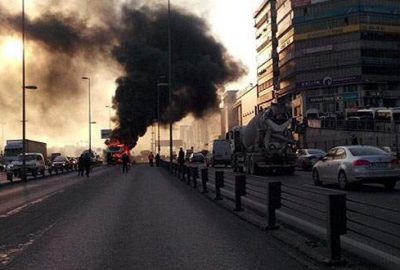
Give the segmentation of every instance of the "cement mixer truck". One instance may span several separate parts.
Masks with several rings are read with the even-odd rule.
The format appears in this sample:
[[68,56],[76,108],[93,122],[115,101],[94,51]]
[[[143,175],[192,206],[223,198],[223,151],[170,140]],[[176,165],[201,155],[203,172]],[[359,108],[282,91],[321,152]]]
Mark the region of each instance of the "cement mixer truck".
[[226,134],[226,139],[231,142],[233,152],[232,159],[232,166],[234,171],[245,172],[249,174],[292,174],[294,171],[296,158],[293,149],[295,142],[292,135],[292,131],[294,127],[294,120],[289,115],[285,106],[276,104],[272,104],[270,108],[259,113],[251,120],[247,126],[239,127],[235,127]]

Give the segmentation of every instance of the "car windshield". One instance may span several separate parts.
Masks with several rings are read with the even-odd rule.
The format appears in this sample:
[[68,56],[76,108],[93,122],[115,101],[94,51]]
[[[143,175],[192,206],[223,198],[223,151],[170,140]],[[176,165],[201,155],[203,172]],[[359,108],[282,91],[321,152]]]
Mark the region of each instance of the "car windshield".
[[57,156],[54,160],[54,162],[63,162],[67,159],[66,158],[61,156]]
[[325,155],[326,153],[324,151],[317,149],[308,149],[308,153],[311,154]]
[[26,156],[22,155],[19,155],[17,159],[19,161],[23,161],[25,158],[25,161],[37,160],[36,159],[37,156],[35,155],[24,155]]
[[349,149],[349,150],[353,156],[360,156],[377,155],[386,155],[388,154],[384,151],[378,148],[374,147],[367,147],[363,146],[365,147],[353,147]]

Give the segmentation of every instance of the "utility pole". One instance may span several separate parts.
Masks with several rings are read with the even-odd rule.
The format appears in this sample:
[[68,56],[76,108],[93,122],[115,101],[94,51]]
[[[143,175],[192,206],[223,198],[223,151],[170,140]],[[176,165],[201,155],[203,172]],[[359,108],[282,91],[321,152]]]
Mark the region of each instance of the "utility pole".
[[171,110],[172,103],[172,60],[171,39],[171,11],[170,0],[168,0],[168,70],[169,76],[168,74],[169,95],[169,109],[170,107],[169,115],[169,119],[170,151],[170,168],[171,170],[173,159],[173,130],[172,109]]

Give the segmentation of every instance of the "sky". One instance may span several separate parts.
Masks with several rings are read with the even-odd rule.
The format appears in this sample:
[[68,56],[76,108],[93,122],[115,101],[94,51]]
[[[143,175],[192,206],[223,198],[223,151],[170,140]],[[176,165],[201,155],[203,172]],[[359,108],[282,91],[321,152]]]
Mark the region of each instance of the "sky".
[[[27,138],[47,142],[48,146],[63,145],[84,145],[88,144],[87,97],[88,86],[86,81],[80,80],[83,75],[91,78],[92,120],[96,122],[92,127],[92,144],[96,147],[102,147],[104,142],[100,138],[100,130],[108,128],[109,124],[109,109],[104,106],[110,105],[116,88],[115,79],[123,73],[122,69],[115,63],[102,64],[100,59],[97,64],[76,63],[74,58],[63,57],[55,52],[50,52],[27,40],[26,53],[27,85],[46,80],[46,87],[39,85],[37,90],[27,92]],[[206,20],[210,26],[212,34],[227,48],[228,52],[243,63],[247,68],[248,74],[239,81],[226,85],[226,89],[241,89],[256,81],[256,63],[253,14],[262,0],[171,0],[172,8],[179,6],[189,10]],[[14,33],[0,32],[0,98],[0,114],[4,123],[4,139],[15,139],[21,137],[21,43],[20,36]],[[97,7],[95,2],[102,2],[108,5],[118,5],[129,1],[117,0],[75,0],[67,1],[47,0],[25,0],[27,17],[39,17],[43,11],[50,10],[65,13],[79,13],[81,17],[91,20],[90,10]],[[52,80],[62,80],[65,89],[59,97],[51,97],[52,106],[50,110],[43,102],[43,96],[55,91],[51,87]],[[56,78],[48,75],[46,69],[47,61],[72,67],[66,70],[65,78]],[[0,0],[0,7],[12,13],[21,12],[20,2]],[[70,99],[68,90],[80,92],[80,100]],[[164,5],[166,1],[154,0],[154,5]],[[99,11],[107,15],[107,5],[102,5],[103,10]]]

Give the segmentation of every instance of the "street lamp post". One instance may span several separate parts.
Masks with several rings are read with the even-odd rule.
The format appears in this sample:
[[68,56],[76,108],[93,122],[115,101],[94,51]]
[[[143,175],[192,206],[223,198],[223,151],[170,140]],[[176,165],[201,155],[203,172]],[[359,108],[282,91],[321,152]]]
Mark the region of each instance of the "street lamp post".
[[109,114],[109,128],[111,131],[111,112],[112,106],[107,105],[104,107],[108,108]]
[[90,77],[82,77],[83,80],[88,80],[88,108],[89,126],[89,153],[91,153],[92,152],[91,147],[91,127],[92,123],[91,118],[91,86]]
[[26,85],[25,74],[25,7],[24,0],[22,0],[22,152],[23,156],[22,161],[22,173],[21,178],[26,181],[26,162],[25,158],[26,150],[26,89],[34,90],[38,88],[37,87],[33,85]]
[[169,96],[169,102],[170,110],[169,121],[170,149],[170,168],[171,170],[173,159],[173,138],[172,119],[172,109],[171,111],[172,102],[171,104],[172,98],[172,68],[171,37],[171,11],[170,0],[168,0],[168,76]]
[[[160,90],[160,86],[168,86],[168,83],[162,83],[158,82],[157,85],[157,113],[158,131],[158,152],[159,154],[161,149],[160,146]],[[159,79],[163,78],[165,77],[161,77]]]

